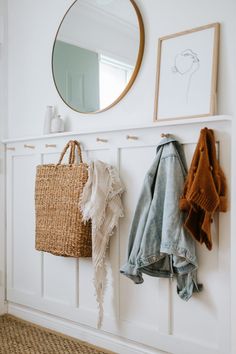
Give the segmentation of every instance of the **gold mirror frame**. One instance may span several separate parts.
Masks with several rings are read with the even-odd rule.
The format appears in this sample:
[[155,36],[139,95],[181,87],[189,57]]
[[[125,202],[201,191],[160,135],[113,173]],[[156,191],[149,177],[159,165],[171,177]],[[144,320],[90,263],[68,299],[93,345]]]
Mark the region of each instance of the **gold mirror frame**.
[[62,24],[66,16],[70,10],[78,0],[75,0],[66,12],[61,21],[57,31],[55,37],[53,45],[51,60],[51,66],[54,84],[59,95],[63,101],[67,106],[73,110],[78,113],[85,114],[85,115],[92,114],[100,113],[106,111],[114,106],[125,96],[132,86],[136,78],[140,68],[143,56],[145,43],[145,34],[143,21],[141,13],[137,5],[134,0],[129,0],[132,5],[133,6],[137,16],[139,25],[139,34],[140,38],[139,43],[139,47],[138,54],[135,67],[132,75],[128,83],[125,87],[125,88],[121,93],[116,100],[106,107],[100,110],[88,112],[82,112],[70,106],[65,100],[60,93],[57,87],[53,68],[53,58],[55,45],[58,34]]

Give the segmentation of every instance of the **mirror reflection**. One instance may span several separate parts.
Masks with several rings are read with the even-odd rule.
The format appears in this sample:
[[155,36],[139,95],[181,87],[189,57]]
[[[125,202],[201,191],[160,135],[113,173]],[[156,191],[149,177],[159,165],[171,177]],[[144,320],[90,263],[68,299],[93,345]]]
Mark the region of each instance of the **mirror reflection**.
[[131,86],[137,74],[141,62],[143,51],[143,30],[141,17],[137,8],[133,0],[76,0],[66,14],[58,30],[54,45],[52,57],[52,66],[54,81],[59,94],[66,104],[68,104],[74,110],[85,113],[98,112],[107,109],[115,104],[124,96]]

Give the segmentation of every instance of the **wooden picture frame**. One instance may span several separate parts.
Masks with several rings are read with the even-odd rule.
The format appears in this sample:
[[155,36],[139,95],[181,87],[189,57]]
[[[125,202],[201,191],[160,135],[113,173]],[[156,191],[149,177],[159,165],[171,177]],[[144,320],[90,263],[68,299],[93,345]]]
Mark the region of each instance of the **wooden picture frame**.
[[213,23],[207,25],[159,38],[158,45],[156,80],[155,101],[154,112],[154,121],[175,119],[205,117],[216,114],[217,96],[217,82],[218,60],[220,25],[219,23]]

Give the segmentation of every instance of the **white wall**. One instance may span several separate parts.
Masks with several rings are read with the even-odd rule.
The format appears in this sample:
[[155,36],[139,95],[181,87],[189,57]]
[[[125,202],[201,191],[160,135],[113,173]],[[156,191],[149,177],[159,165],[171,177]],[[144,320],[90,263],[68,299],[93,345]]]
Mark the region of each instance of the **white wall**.
[[57,28],[65,11],[72,2],[68,0],[35,1],[23,0],[8,0],[9,16],[9,124],[8,137],[18,137],[27,135],[39,135],[42,131],[44,113],[46,104],[56,104],[61,114],[67,118],[67,129],[79,131],[81,127],[98,125],[103,126],[111,126],[151,121],[153,114],[157,40],[160,36],[217,21],[222,24],[221,33],[220,75],[219,86],[219,113],[230,114],[236,112],[236,103],[234,97],[236,90],[235,74],[236,70],[235,62],[236,46],[234,35],[236,31],[235,15],[236,9],[236,0],[201,0],[197,1],[181,0],[177,2],[170,0],[137,0],[143,16],[146,32],[146,44],[143,63],[139,74],[131,90],[119,104],[106,112],[95,115],[83,115],[75,112],[66,107],[59,97],[53,83],[51,71],[51,50]]
[[7,134],[7,118],[6,120],[7,112],[7,107],[6,103],[7,97],[7,17],[6,0],[0,0],[0,142]]

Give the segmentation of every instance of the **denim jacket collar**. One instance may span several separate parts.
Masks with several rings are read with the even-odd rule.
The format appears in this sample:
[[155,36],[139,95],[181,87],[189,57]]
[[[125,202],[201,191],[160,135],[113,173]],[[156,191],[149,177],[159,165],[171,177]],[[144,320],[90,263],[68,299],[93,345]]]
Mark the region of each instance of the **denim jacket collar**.
[[175,137],[170,135],[170,136],[162,138],[157,147],[157,149],[161,146],[171,142],[176,142],[177,140]]

